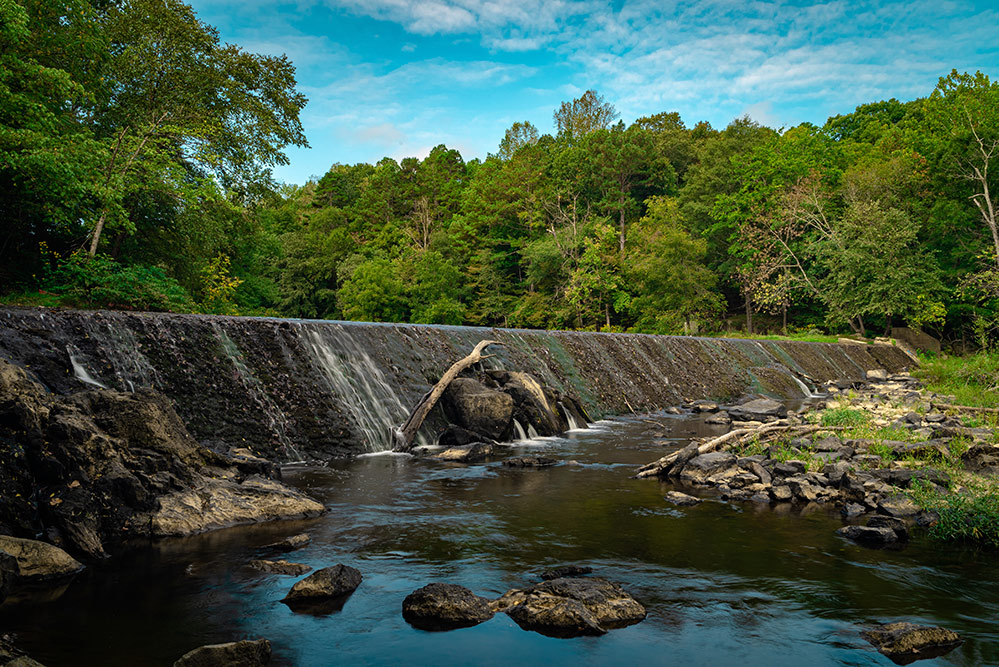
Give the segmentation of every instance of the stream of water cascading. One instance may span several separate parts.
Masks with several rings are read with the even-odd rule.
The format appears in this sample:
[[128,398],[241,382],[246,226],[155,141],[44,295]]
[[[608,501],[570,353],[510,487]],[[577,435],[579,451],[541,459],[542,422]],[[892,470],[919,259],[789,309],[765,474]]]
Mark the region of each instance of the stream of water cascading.
[[75,377],[85,383],[104,389],[109,389],[109,387],[91,376],[85,367],[80,361],[81,353],[74,345],[70,344],[65,347],[74,372]]
[[289,427],[288,422],[283,412],[268,395],[259,379],[252,373],[246,364],[242,353],[234,342],[216,322],[212,322],[212,327],[223,351],[234,368],[235,379],[239,381],[257,406],[268,419],[269,428],[283,446],[290,462],[300,462],[304,459],[287,434]]
[[578,424],[571,413],[567,410],[563,402],[559,400],[558,405],[563,415],[566,420],[570,430],[576,430],[580,428]]
[[[321,376],[327,383],[331,393],[341,399],[341,405],[347,409],[355,427],[360,431],[368,451],[379,451],[393,448],[393,433],[407,417],[409,412],[372,358],[342,325],[299,323],[298,328],[303,345],[310,353],[310,358]],[[426,444],[425,438],[419,433],[416,440],[422,445]]]
[[107,357],[122,388],[134,393],[137,387],[154,388],[158,380],[158,374],[141,351],[141,346],[132,331],[127,327],[113,321],[88,318],[83,323],[89,337],[100,342]]
[[517,419],[513,419],[513,423],[517,436],[516,440],[520,441],[527,440],[527,435],[521,423]]

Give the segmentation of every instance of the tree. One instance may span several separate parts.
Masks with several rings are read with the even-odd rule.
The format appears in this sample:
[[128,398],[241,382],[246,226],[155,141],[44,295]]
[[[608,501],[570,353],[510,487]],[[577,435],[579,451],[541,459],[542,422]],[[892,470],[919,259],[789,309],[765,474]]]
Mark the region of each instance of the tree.
[[536,127],[528,121],[516,121],[511,127],[507,129],[499,145],[499,149],[497,155],[501,160],[510,160],[520,147],[536,144],[540,136]]
[[619,115],[615,108],[600,95],[592,90],[587,90],[582,96],[569,102],[563,102],[553,115],[558,138],[564,140],[569,143],[573,143],[593,131],[609,128],[611,124]]

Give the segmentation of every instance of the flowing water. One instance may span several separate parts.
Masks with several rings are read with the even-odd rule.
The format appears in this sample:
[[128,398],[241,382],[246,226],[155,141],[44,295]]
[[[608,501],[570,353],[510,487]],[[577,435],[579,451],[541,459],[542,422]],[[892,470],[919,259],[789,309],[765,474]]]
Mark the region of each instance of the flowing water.
[[[717,432],[697,419],[659,415],[600,422],[594,428],[516,445],[517,452],[558,457],[563,464],[547,469],[512,469],[497,462],[465,467],[387,454],[366,456],[325,468],[287,469],[286,480],[323,500],[330,512],[315,520],[238,528],[135,548],[84,574],[57,601],[0,608],[0,628],[18,635],[20,643],[47,667],[166,665],[197,645],[266,636],[273,642],[276,665],[535,665],[677,664],[682,665],[891,665],[858,636],[865,624],[898,620],[944,625],[966,636],[965,644],[947,656],[918,664],[999,665],[999,554],[934,543],[918,533],[903,550],[870,551],[833,535],[841,521],[829,508],[771,508],[710,498],[694,508],[676,508],[662,500],[667,484],[630,478],[637,465],[654,459],[689,436]],[[645,622],[598,637],[558,640],[522,630],[504,614],[473,628],[435,634],[413,629],[401,617],[401,602],[408,593],[434,580],[461,584],[486,597],[534,583],[542,569],[566,563],[588,564],[600,575],[622,584],[649,609]],[[364,582],[339,610],[324,616],[296,614],[279,601],[297,578],[259,573],[244,566],[260,557],[303,562],[317,568],[341,562],[359,568]],[[312,534],[312,544],[288,555],[268,551],[263,545],[303,530]]]

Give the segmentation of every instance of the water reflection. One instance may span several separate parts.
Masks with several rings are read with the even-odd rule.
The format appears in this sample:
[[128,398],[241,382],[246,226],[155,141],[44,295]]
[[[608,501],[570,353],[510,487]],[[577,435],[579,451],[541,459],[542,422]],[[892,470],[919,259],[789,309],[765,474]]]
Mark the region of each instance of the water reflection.
[[[691,508],[675,508],[661,499],[668,484],[630,478],[636,466],[658,457],[691,435],[716,432],[699,420],[660,415],[649,422],[636,418],[517,447],[518,453],[558,457],[564,464],[542,469],[504,467],[499,461],[468,467],[393,456],[367,457],[322,470],[297,468],[286,471],[285,479],[322,499],[331,512],[309,521],[240,528],[137,548],[113,560],[106,570],[90,572],[54,603],[0,609],[0,620],[46,665],[165,665],[199,644],[262,636],[274,642],[276,665],[364,664],[604,664],[620,662],[753,665],[892,664],[858,637],[864,624],[902,619],[944,625],[967,637],[965,644],[950,655],[920,664],[974,665],[999,663],[999,577],[996,554],[931,543],[918,535],[904,551],[868,551],[834,535],[841,521],[828,508],[731,504],[712,499]],[[627,588],[650,609],[647,621],[597,638],[560,640],[522,631],[503,614],[478,627],[444,633],[426,633],[410,627],[401,617],[401,599],[429,581],[451,581],[490,597],[533,582],[544,568],[570,562],[584,563]],[[365,580],[339,611],[323,616],[296,614],[279,602],[297,578],[259,573],[244,566],[269,543],[304,530],[314,536],[311,545],[287,557],[319,569],[339,562],[359,568]]]

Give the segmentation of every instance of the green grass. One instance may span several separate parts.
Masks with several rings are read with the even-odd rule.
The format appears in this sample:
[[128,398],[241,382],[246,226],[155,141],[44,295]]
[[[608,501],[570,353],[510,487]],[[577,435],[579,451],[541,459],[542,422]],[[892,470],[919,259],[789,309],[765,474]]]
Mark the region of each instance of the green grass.
[[[922,357],[921,366],[913,374],[927,383],[927,389],[935,393],[954,395],[956,404],[981,407],[999,407],[999,352],[982,352],[962,357]],[[995,415],[979,417],[985,420]]]
[[983,482],[969,483],[961,493],[942,493],[934,488],[928,483],[913,483],[909,494],[917,505],[924,509],[935,512],[940,516],[939,521],[930,528],[930,535],[935,538],[948,541],[960,541],[984,544],[994,548],[999,548],[999,492],[995,485]]
[[711,337],[732,338],[762,340],[789,340],[811,342],[836,343],[839,337],[835,335],[828,335],[814,332],[796,333],[792,333],[787,335],[765,334],[748,334],[744,331],[727,331],[718,333],[706,334]]
[[824,426],[858,426],[870,422],[871,416],[862,410],[846,407],[830,408],[822,413],[820,423]]

